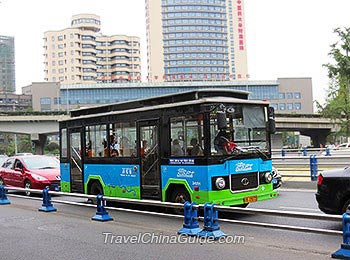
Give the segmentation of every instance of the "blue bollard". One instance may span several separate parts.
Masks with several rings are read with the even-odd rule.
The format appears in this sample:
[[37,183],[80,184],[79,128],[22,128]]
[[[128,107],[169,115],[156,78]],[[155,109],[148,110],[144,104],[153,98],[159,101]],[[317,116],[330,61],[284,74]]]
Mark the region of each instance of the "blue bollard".
[[201,228],[199,228],[198,219],[198,209],[192,207],[196,204],[194,203],[195,202],[191,203],[187,201],[184,204],[184,221],[183,228],[178,231],[178,234],[186,234],[190,236],[196,236],[201,230]]
[[204,228],[198,234],[198,236],[203,237],[208,237],[216,239],[218,239],[222,237],[227,235],[220,230],[217,220],[218,218],[218,212],[214,207],[216,206],[213,204],[206,203],[204,206]]
[[307,156],[307,148],[305,146],[303,149],[303,156]]
[[6,195],[7,194],[7,190],[6,190],[4,185],[0,185],[0,205],[6,205],[11,204]]
[[330,149],[328,146],[326,149],[326,156],[331,156]]
[[335,252],[331,255],[332,258],[341,259],[350,259],[350,216],[348,213],[344,213],[343,216],[342,222],[343,232],[343,243],[341,244],[341,248]]
[[99,194],[98,196],[97,194],[97,211],[95,216],[91,218],[93,219],[92,220],[104,222],[113,220],[113,218],[109,216],[109,215],[105,208],[106,204],[105,200],[103,199],[103,195]]
[[49,193],[49,188],[47,187],[43,190],[42,195],[43,193],[43,202],[42,207],[38,209],[39,211],[48,212],[57,211],[57,210],[53,205],[51,201],[51,197]]
[[285,149],[283,147],[281,151],[282,157],[285,157],[286,153]]
[[310,173],[311,181],[317,181],[318,168],[317,159],[316,155],[310,155]]

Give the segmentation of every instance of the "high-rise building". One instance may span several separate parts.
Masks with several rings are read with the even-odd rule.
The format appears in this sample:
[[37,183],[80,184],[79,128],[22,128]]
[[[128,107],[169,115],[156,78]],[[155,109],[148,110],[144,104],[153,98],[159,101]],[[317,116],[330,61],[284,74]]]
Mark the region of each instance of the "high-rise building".
[[15,54],[14,39],[13,37],[3,36],[0,35],[0,92],[5,93],[11,93],[15,92],[16,88],[15,77]]
[[247,56],[245,30],[244,5],[243,0],[146,0],[146,19],[148,66],[148,81],[175,81],[220,80],[245,80],[249,77],[247,67]]
[[107,36],[100,33],[100,17],[93,14],[81,14],[72,16],[71,27],[58,31],[48,31],[44,33],[45,81],[60,82],[66,84],[78,84],[122,82],[137,82],[141,81],[141,68],[140,41],[139,37],[132,36],[118,35]]

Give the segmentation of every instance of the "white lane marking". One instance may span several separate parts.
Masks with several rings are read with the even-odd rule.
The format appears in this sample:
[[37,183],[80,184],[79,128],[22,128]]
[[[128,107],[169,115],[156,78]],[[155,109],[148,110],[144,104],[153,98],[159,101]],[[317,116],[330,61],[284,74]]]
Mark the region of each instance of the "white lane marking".
[[285,206],[281,206],[279,208],[283,209],[298,210],[311,211],[318,212],[322,212],[318,209],[307,208],[299,207],[291,207]]
[[288,192],[297,192],[295,191],[302,192],[314,193],[318,192],[316,190],[308,189],[294,189],[284,188],[280,188],[282,189],[277,189],[277,191]]

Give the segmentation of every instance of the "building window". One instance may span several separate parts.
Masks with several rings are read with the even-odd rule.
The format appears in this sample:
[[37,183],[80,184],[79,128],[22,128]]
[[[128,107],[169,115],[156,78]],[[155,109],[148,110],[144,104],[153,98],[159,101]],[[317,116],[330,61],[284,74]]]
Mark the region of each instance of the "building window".
[[40,104],[43,105],[50,105],[51,103],[51,98],[47,97],[43,98],[40,98]]
[[286,105],[287,110],[293,110],[293,103],[287,103],[287,107]]
[[296,103],[294,104],[295,110],[301,110],[301,103]]
[[285,93],[279,93],[279,99],[285,99]]
[[286,95],[286,99],[293,99],[293,93],[289,92],[287,92]]
[[299,92],[295,92],[294,94],[294,98],[297,99],[301,99],[301,93]]
[[269,105],[275,109],[273,110],[278,110],[278,104],[274,103],[274,104]]
[[285,110],[285,103],[280,103],[279,106],[279,110]]

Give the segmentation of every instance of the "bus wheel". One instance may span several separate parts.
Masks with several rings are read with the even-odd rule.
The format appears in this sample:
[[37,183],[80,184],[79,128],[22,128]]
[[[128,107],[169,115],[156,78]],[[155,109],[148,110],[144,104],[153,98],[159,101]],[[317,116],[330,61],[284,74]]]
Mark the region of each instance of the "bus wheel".
[[188,192],[185,188],[181,187],[179,187],[174,190],[171,196],[171,202],[184,204],[187,200],[188,201],[190,202],[191,200],[190,196]]
[[[187,190],[183,187],[176,187],[171,194],[170,201],[176,203],[184,204],[187,200],[188,201],[190,202],[191,200],[190,196]],[[170,213],[179,215],[183,215],[184,213],[184,212],[183,208],[173,208],[175,209],[170,209]]]
[[96,195],[103,194],[103,191],[102,187],[99,182],[95,181],[96,182],[93,182],[90,188],[89,194],[92,195]]
[[[90,187],[88,193],[89,191],[89,195],[96,195],[103,194],[103,189],[101,185],[98,181],[93,181],[93,182]],[[97,198],[90,198],[86,201],[88,201],[88,203],[95,204],[97,203]]]

